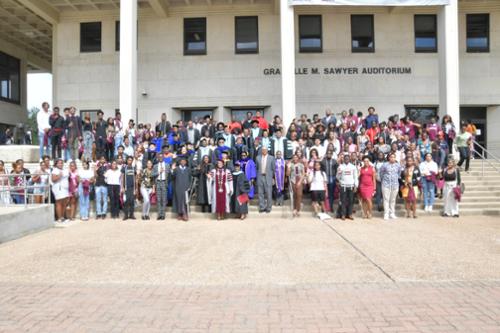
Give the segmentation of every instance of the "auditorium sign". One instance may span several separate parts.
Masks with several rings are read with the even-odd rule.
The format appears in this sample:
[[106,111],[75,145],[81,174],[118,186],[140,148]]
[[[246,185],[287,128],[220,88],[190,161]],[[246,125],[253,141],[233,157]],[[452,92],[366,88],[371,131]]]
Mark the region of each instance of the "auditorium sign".
[[[412,67],[389,67],[383,66],[385,67],[326,67],[322,68],[314,67],[307,67],[295,68],[295,75],[330,75],[334,76],[345,75],[407,75],[412,74]],[[267,76],[280,75],[281,73],[279,68],[265,68],[262,73]]]

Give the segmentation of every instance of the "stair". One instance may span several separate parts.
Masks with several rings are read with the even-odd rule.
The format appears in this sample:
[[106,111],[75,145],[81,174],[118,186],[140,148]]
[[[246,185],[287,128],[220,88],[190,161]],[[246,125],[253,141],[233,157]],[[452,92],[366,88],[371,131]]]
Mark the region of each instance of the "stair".
[[[489,215],[500,216],[500,172],[488,163],[484,163],[484,172],[481,164],[481,160],[471,160],[470,169],[469,173],[462,172],[461,177],[466,189],[460,204],[460,216],[474,216]],[[249,208],[249,215],[260,218],[267,219],[292,218],[292,212],[290,200],[285,201],[284,206],[273,206],[271,213],[258,213],[258,201],[254,198],[251,202]],[[419,209],[417,209],[417,214],[421,216],[440,216],[443,208],[443,200],[436,199],[433,212],[429,213],[424,211],[420,201]],[[191,205],[191,218],[210,219],[214,219],[213,214],[201,213],[201,207],[195,205]],[[302,216],[314,216],[310,198],[306,195],[302,201]],[[399,197],[396,208],[400,216],[404,216],[404,204]],[[25,166],[32,172],[38,168],[38,163],[26,163]],[[361,217],[359,204],[355,203],[356,217]],[[383,217],[383,213],[374,210],[374,217]],[[136,205],[136,210],[139,218],[141,214],[141,209],[140,205]],[[152,206],[152,218],[156,218],[156,208]],[[494,165],[500,170],[500,163],[494,161]],[[170,207],[166,211],[168,212],[172,211]],[[80,162],[77,167],[81,167]],[[172,214],[171,218],[176,218]]]

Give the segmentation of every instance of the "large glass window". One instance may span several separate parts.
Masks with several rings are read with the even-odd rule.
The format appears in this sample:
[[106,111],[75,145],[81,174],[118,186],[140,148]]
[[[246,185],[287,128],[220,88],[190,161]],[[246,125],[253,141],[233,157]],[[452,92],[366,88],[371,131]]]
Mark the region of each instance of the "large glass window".
[[0,52],[0,100],[1,100],[13,103],[20,104],[20,60],[7,54]]
[[434,106],[405,106],[406,116],[414,122],[421,124],[425,124],[430,123],[432,117],[437,119],[438,107]]
[[489,14],[467,14],[466,18],[467,24],[467,52],[489,52]]
[[80,52],[84,53],[85,52],[101,52],[101,22],[85,22],[80,24]]
[[235,51],[237,54],[248,53],[258,53],[258,16],[246,16],[244,17],[235,17]]
[[257,111],[260,111],[261,115],[264,116],[264,109],[260,108],[256,109],[255,108],[247,109],[240,109],[234,108],[236,109],[231,109],[231,119],[233,119],[233,118],[241,122],[247,119],[247,113],[252,113],[252,117],[255,116]]
[[207,116],[213,117],[213,110],[211,109],[207,109],[205,110],[182,110],[182,118],[184,122],[186,122],[190,120],[194,120],[196,119],[200,120]]
[[414,18],[415,40],[415,52],[437,52],[437,19],[436,15],[415,15]]
[[184,18],[184,55],[205,55],[207,46],[206,43],[206,18]]
[[299,52],[322,52],[322,22],[321,15],[299,15]]
[[374,29],[374,15],[351,15],[351,24],[352,46],[352,52],[375,52]]

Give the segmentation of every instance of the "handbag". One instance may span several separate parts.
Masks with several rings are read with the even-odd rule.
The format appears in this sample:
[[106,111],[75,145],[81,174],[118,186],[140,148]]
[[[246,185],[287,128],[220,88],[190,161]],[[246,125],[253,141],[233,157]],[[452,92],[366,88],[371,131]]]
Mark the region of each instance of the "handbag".
[[409,187],[405,185],[403,186],[401,186],[400,191],[401,189],[401,194],[403,198],[407,198],[409,194]]
[[157,203],[157,196],[156,192],[152,192],[150,195],[150,201],[151,205],[156,205]]

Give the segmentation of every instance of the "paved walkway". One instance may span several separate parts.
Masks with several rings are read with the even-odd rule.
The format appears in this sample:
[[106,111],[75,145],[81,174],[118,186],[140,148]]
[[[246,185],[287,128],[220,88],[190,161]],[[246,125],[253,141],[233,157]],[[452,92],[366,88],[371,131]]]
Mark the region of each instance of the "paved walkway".
[[310,219],[263,221],[256,219],[241,221],[139,222],[103,221],[76,224],[66,228],[56,228],[0,245],[0,332],[142,332],[209,331],[286,332],[500,332],[500,218],[469,218],[457,219],[424,218],[417,220],[400,219],[396,222],[370,221],[341,222],[336,220],[325,223]]

